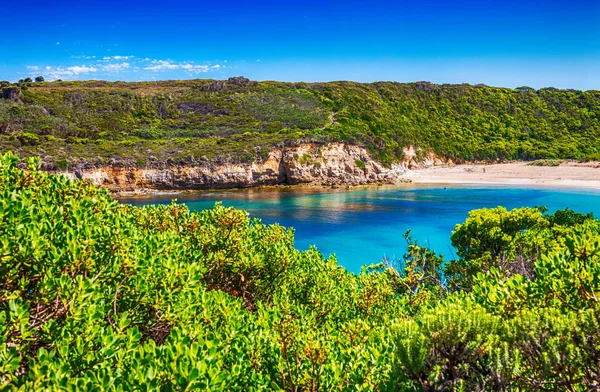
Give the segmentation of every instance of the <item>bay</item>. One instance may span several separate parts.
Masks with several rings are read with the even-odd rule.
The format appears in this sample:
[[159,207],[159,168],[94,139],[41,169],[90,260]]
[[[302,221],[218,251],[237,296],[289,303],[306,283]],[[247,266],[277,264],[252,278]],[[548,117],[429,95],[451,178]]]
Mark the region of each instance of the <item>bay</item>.
[[122,199],[120,201],[134,205],[169,204],[174,197],[194,211],[210,208],[218,201],[225,205],[247,210],[252,217],[257,217],[267,224],[278,223],[287,227],[295,227],[295,247],[302,250],[314,245],[326,256],[334,253],[339,263],[351,271],[358,272],[362,266],[380,262],[384,256],[390,258],[401,257],[407,249],[403,235],[408,229],[418,242],[444,255],[446,260],[454,259],[454,249],[451,245],[450,235],[455,225],[464,221],[470,210],[503,206],[509,209],[520,207],[546,206],[550,212],[565,208],[585,213],[592,212],[596,217],[600,217],[600,190],[558,189],[493,186],[403,186],[399,187],[383,186],[359,188],[352,190],[302,187],[260,188],[230,191],[211,191],[173,195],[160,195]]

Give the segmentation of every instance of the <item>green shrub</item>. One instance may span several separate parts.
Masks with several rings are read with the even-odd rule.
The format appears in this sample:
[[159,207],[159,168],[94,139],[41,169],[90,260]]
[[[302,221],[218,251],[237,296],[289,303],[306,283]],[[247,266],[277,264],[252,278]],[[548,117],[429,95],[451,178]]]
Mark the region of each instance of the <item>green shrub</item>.
[[143,139],[154,140],[160,139],[164,137],[164,133],[158,130],[154,129],[139,129],[132,132],[132,135]]
[[20,142],[23,146],[36,146],[40,144],[40,139],[38,135],[32,133],[26,132],[19,134],[17,137]]
[[566,161],[562,160],[549,159],[545,159],[543,160],[538,160],[531,162],[527,163],[528,166],[545,166],[552,167],[561,166],[559,165],[563,163]]
[[68,168],[68,161],[64,159],[57,161],[57,163],[56,164],[59,169],[63,170],[67,170]]
[[500,254],[519,256],[513,245],[527,245],[527,238],[540,238],[549,244],[536,259],[531,277],[503,270],[503,264],[482,268],[470,282],[469,291],[448,293],[442,272],[443,258],[413,242],[408,234],[409,250],[397,266],[380,264],[352,275],[332,258],[326,259],[313,246],[305,251],[295,250],[293,230],[251,219],[248,213],[218,204],[211,209],[193,213],[182,204],[143,207],[121,204],[91,184],[41,172],[39,159],[29,159],[27,170],[18,169],[18,158],[11,153],[0,157],[0,390],[134,390],[140,388],[150,390],[516,390],[588,390],[597,384],[600,347],[600,311],[596,293],[600,292],[600,223],[591,217],[570,212],[544,216],[543,209],[495,210],[474,212],[456,232],[473,230],[473,241],[459,234],[460,257],[477,259],[501,247]]
[[313,159],[311,155],[307,154],[303,154],[302,157],[299,158],[298,161],[301,165],[305,165],[309,164],[313,162]]
[[138,141],[136,140],[122,140],[124,141],[120,141],[119,144],[120,145],[124,147],[133,147],[137,145],[138,143]]
[[87,144],[91,141],[90,140],[89,138],[85,138],[73,136],[68,136],[65,141],[70,144]]
[[506,386],[503,367],[508,365],[505,358],[509,351],[509,347],[501,341],[502,329],[502,320],[467,300],[449,302],[426,311],[414,320],[407,320],[399,330],[399,337],[397,341],[397,375],[399,383],[421,390],[499,390]]
[[[31,161],[28,174],[16,168],[16,158],[7,154],[0,163],[0,217],[3,223],[0,235],[0,269],[3,281],[0,291],[0,366],[3,384],[29,390],[48,389],[70,385],[87,389],[111,385],[126,390],[143,384],[152,389],[203,388],[229,389],[306,388],[316,384],[325,389],[355,386],[370,390],[384,384],[389,362],[373,358],[374,353],[390,354],[384,329],[368,318],[397,311],[393,296],[366,297],[355,291],[357,278],[313,249],[300,253],[293,248],[293,232],[278,225],[266,226],[241,211],[217,205],[211,210],[193,214],[183,205],[138,208],[114,202],[107,193],[82,182],[72,182],[61,176],[50,176],[35,169],[38,162]],[[384,293],[386,281],[374,276],[368,280],[369,293]],[[352,339],[353,334],[369,337],[367,341]],[[343,327],[330,329],[339,322]]]

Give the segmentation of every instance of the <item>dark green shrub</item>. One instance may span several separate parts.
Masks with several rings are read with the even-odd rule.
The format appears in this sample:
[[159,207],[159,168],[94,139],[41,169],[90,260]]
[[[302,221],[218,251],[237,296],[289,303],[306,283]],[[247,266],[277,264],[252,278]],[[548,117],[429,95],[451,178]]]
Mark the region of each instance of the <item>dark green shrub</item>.
[[40,144],[40,139],[38,135],[32,133],[26,132],[19,134],[17,137],[23,146],[36,146]]
[[67,170],[68,168],[68,161],[64,159],[57,161],[57,163],[56,164],[59,169],[63,170]]
[[68,136],[65,141],[70,144],[87,144],[91,141],[90,140],[89,138],[85,138],[73,136]]
[[143,139],[154,140],[160,139],[164,137],[164,133],[161,131],[154,129],[139,129],[132,132],[133,137],[134,136],[139,137]]

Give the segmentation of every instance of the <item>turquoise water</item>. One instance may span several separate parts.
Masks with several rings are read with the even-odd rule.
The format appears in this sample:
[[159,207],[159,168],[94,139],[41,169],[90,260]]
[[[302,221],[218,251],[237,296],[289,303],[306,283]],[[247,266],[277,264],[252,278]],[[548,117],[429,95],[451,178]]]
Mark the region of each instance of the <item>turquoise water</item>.
[[408,230],[421,245],[426,245],[444,255],[447,260],[454,256],[449,236],[455,225],[464,221],[469,210],[500,205],[510,208],[526,206],[547,206],[550,212],[568,207],[579,212],[593,212],[596,217],[600,217],[600,190],[562,190],[492,187],[447,187],[440,186],[412,187],[377,187],[352,190],[304,189],[255,189],[232,191],[204,192],[182,195],[127,199],[121,201],[137,205],[169,203],[173,197],[196,211],[212,207],[216,201],[222,201],[224,205],[247,210],[253,217],[257,217],[266,223],[275,223],[296,228],[296,248],[305,249],[314,244],[324,255],[335,254],[339,263],[351,271],[358,272],[362,265],[380,262],[384,255],[391,258],[402,256],[406,249],[403,233]]

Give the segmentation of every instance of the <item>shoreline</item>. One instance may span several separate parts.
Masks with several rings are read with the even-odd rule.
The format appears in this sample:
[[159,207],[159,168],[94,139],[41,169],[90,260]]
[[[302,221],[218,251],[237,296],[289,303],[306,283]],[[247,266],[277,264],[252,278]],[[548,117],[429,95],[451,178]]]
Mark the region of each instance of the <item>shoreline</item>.
[[530,162],[510,162],[512,163],[489,164],[468,164],[449,167],[433,167],[407,171],[402,177],[411,180],[411,184],[433,184],[496,185],[524,186],[550,188],[595,189],[600,191],[600,163],[596,162],[583,163],[571,162],[560,163],[556,166],[540,166],[530,165]]
[[537,166],[527,165],[531,162],[512,162],[495,164],[466,164],[451,166],[437,166],[420,169],[407,170],[395,184],[385,183],[379,183],[356,185],[345,185],[335,186],[308,184],[286,185],[264,185],[251,187],[218,189],[178,190],[159,190],[145,189],[136,191],[120,192],[112,193],[116,199],[174,196],[213,192],[246,192],[250,191],[269,192],[301,192],[305,193],[342,192],[369,188],[408,187],[434,185],[469,186],[510,186],[532,188],[551,188],[581,190],[600,190],[600,162],[582,163],[568,162],[555,166]]
[[400,183],[396,184],[386,183],[356,184],[358,185],[339,185],[333,186],[329,185],[309,184],[298,184],[292,185],[288,184],[270,185],[261,185],[244,187],[201,189],[169,190],[157,190],[147,189],[135,191],[111,192],[112,196],[117,199],[124,198],[148,197],[176,195],[192,195],[198,193],[229,193],[258,191],[263,192],[297,192],[301,191],[307,194],[314,193],[322,193],[326,190],[330,192],[343,192],[367,188],[397,187],[404,185],[411,185],[410,182]]

